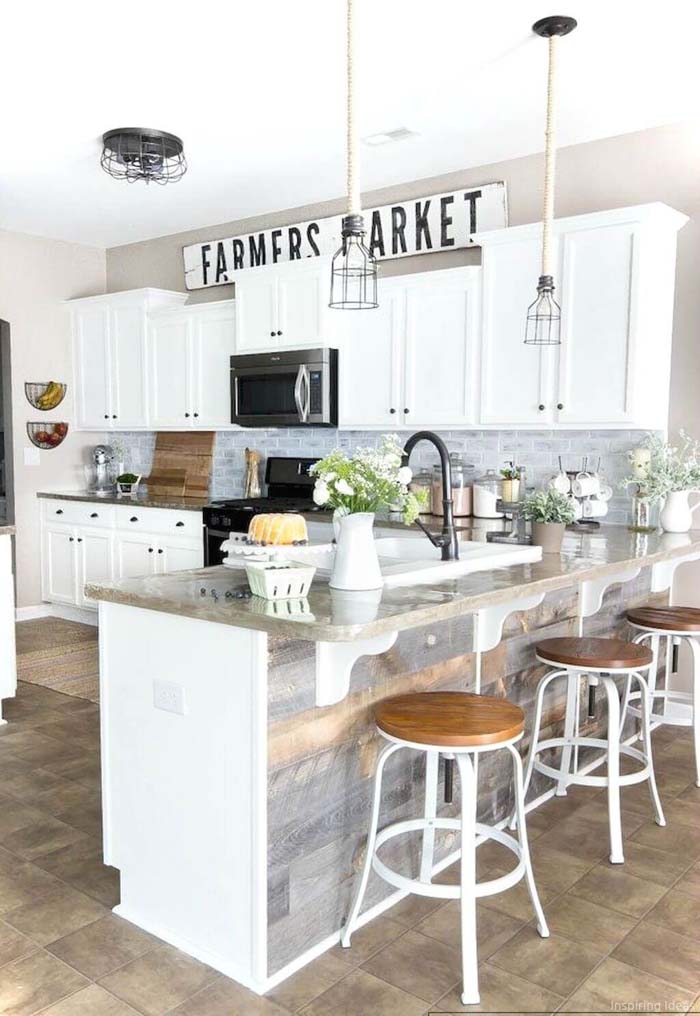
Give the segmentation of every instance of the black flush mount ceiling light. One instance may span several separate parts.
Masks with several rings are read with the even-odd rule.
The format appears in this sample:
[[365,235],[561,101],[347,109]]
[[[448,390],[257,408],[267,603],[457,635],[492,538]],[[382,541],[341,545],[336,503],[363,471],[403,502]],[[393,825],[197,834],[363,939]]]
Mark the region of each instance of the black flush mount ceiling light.
[[575,18],[564,16],[549,16],[536,22],[532,27],[534,33],[549,41],[549,59],[545,140],[545,172],[541,270],[537,286],[537,298],[528,308],[524,343],[538,346],[561,344],[561,310],[553,295],[555,289],[551,263],[551,237],[554,212],[554,195],[556,152],[555,133],[555,87],[557,44],[559,38],[570,33],[577,25]]
[[348,210],[342,221],[342,244],[333,257],[331,272],[331,290],[329,307],[339,309],[371,309],[377,307],[377,263],[364,242],[365,230],[361,209],[358,167],[358,138],[354,115],[355,97],[354,55],[355,35],[353,0],[347,0],[347,174]]
[[146,183],[154,182],[162,185],[180,180],[187,170],[182,141],[179,137],[163,131],[141,128],[122,128],[109,131],[102,136],[103,148],[100,165],[113,178],[132,182],[143,179]]

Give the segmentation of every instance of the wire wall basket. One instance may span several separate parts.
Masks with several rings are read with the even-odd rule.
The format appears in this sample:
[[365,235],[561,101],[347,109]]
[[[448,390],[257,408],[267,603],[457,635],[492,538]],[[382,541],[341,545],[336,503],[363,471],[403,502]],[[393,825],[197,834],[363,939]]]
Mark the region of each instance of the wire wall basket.
[[34,446],[39,448],[49,450],[56,448],[63,442],[69,430],[69,426],[66,422],[47,423],[32,421],[28,421],[26,427],[28,436]]
[[26,398],[33,408],[42,411],[48,411],[56,408],[62,403],[67,391],[67,384],[51,381],[47,382],[25,382],[24,386]]

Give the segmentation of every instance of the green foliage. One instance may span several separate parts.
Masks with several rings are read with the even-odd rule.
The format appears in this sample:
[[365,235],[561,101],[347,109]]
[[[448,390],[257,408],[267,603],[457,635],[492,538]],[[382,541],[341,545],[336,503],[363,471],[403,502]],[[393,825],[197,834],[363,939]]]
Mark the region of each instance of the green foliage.
[[523,514],[526,520],[534,522],[571,524],[575,519],[575,514],[571,498],[555,490],[546,489],[537,491],[526,498],[523,505]]
[[133,484],[138,482],[139,478],[136,474],[130,473],[125,473],[117,476],[117,482],[125,484]]
[[671,492],[700,490],[700,443],[691,438],[685,431],[680,430],[680,446],[669,445],[658,435],[648,433],[642,446],[650,450],[652,458],[645,478],[641,479],[639,475],[625,478],[621,485],[624,490],[631,484],[638,485],[638,496],[652,503],[659,501]]

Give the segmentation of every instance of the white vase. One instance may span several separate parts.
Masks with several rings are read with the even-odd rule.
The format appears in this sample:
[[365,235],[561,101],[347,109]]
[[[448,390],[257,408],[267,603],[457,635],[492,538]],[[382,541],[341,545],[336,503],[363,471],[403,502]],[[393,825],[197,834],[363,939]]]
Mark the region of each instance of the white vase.
[[334,526],[336,533],[337,546],[329,584],[332,588],[344,590],[369,590],[381,588],[383,583],[373,534],[374,513],[360,512],[334,516]]
[[675,491],[668,494],[664,500],[664,504],[660,514],[660,523],[663,531],[673,533],[685,533],[690,529],[693,521],[693,513],[700,505],[700,501],[691,509],[688,503],[689,491]]

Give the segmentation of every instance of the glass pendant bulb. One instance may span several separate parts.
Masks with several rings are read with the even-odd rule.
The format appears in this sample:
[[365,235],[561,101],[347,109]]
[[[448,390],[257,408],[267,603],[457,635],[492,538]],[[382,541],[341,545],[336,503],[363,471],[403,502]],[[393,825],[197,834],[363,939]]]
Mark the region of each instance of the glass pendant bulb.
[[331,271],[331,290],[329,306],[336,309],[373,309],[378,307],[377,294],[377,263],[364,242],[365,232],[363,216],[357,214],[343,216],[342,225],[342,244],[333,257]]
[[538,345],[560,345],[561,310],[553,295],[555,288],[552,275],[539,276],[536,299],[528,308],[526,321],[525,344]]

